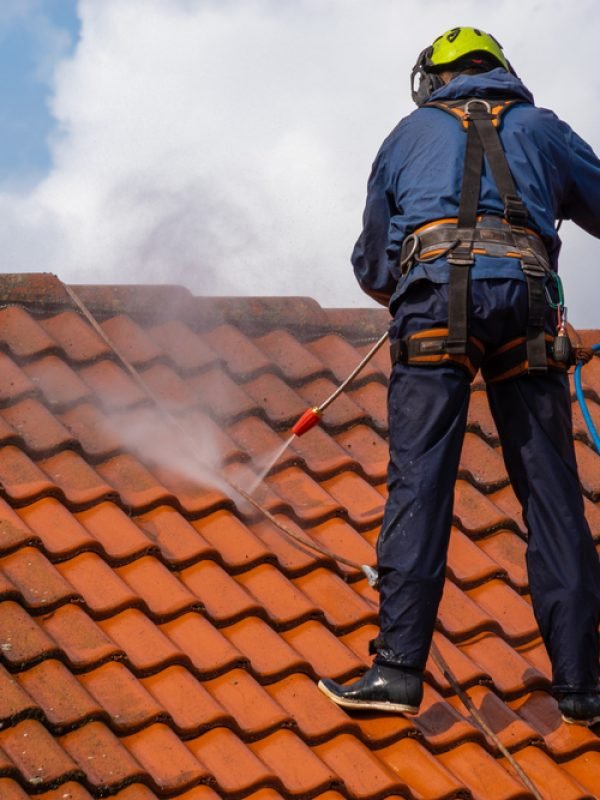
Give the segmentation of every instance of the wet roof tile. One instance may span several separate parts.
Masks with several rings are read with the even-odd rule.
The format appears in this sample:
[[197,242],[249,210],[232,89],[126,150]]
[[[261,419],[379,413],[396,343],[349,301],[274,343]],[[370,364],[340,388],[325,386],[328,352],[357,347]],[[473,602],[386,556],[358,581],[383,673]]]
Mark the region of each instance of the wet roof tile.
[[177,368],[186,374],[206,369],[221,359],[210,347],[207,342],[198,336],[190,327],[179,320],[174,319],[150,328],[148,332],[153,341],[165,352]]
[[162,351],[148,335],[143,328],[126,315],[118,315],[102,322],[102,329],[123,357],[136,367],[141,366],[153,361],[162,356]]
[[[425,701],[417,717],[346,714],[317,690],[317,677],[353,680],[370,661],[367,642],[376,634],[377,596],[357,569],[293,542],[249,505],[214,489],[182,440],[83,317],[71,310],[34,316],[26,306],[1,309],[0,476],[0,666],[0,715],[8,732],[29,724],[45,772],[39,780],[0,743],[0,797],[22,800],[25,786],[42,800],[89,799],[109,794],[120,800],[206,800],[242,796],[254,800],[414,797],[441,800],[462,797],[523,798],[527,795],[455,696],[454,689],[431,657],[427,664]],[[456,496],[447,585],[435,641],[462,688],[548,797],[591,798],[600,772],[595,731],[562,724],[549,690],[549,663],[532,616],[525,566],[525,531],[520,510],[506,476],[482,382],[475,382]],[[198,451],[211,439],[229,480],[247,487],[283,446],[300,412],[324,401],[367,350],[375,330],[341,337],[315,305],[308,330],[304,300],[300,327],[279,310],[245,325],[244,314],[227,318],[227,301],[215,300],[217,328],[194,303],[181,319],[158,323],[149,307],[136,316],[124,290],[100,312],[104,328],[165,403]],[[318,429],[291,443],[255,496],[305,542],[313,542],[360,564],[372,564],[385,495],[387,355],[383,348],[350,390],[328,408]],[[600,539],[597,462],[576,412],[575,429],[587,513],[594,535]],[[594,415],[600,393],[596,359],[583,377]],[[86,298],[101,297],[101,289],[86,289]],[[143,307],[143,292],[136,292],[136,310]],[[330,317],[340,327],[345,311]]]
[[[75,370],[60,358],[54,355],[49,355],[23,365],[22,369],[23,378],[26,375],[31,387],[39,391],[43,396],[44,402],[52,409],[56,411],[67,409],[92,397],[93,392],[87,384],[82,381]],[[22,391],[26,391],[26,384],[19,380],[19,376],[14,376],[15,385]],[[4,365],[2,371],[4,375]]]

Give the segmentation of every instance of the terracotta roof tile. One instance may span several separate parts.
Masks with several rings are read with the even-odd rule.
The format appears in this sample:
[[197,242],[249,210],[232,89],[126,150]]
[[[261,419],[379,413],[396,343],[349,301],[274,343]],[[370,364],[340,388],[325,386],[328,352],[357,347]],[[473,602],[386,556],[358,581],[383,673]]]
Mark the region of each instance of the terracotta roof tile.
[[[336,783],[337,774],[304,743],[290,731],[280,730],[256,742],[249,745],[254,753],[272,772],[279,780],[284,791],[291,794],[315,794],[320,790],[332,788],[332,784]],[[302,764],[302,770],[298,769],[297,764]]]
[[82,684],[61,661],[51,659],[47,659],[28,670],[18,673],[16,677],[20,686],[33,700],[55,732],[63,731],[90,719],[105,716],[105,711],[86,690]]
[[16,447],[11,445],[5,445],[0,450],[0,482],[9,499],[18,505],[25,501],[30,502],[39,497],[56,491],[56,487],[39,468],[26,454]]
[[136,324],[130,317],[123,315],[118,315],[102,322],[101,328],[122,355],[132,364],[136,367],[146,365],[162,356],[162,351],[140,325]]
[[134,520],[124,519],[133,528],[137,527],[139,536],[144,537],[144,541],[151,544],[169,564],[185,566],[189,563],[198,561],[203,558],[218,558],[218,551],[214,549],[203,535],[198,523],[190,523],[176,510],[168,506],[159,506],[153,509],[135,517]]
[[221,676],[203,684],[205,688],[220,706],[235,720],[239,731],[243,732],[244,738],[258,738],[280,727],[288,727],[292,724],[291,717],[277,701],[253,678],[245,670],[235,669]]
[[526,543],[512,532],[508,531],[499,531],[490,536],[478,541],[478,545],[486,554],[492,558],[505,573],[511,583],[520,591],[526,590],[528,586],[528,580],[525,559]]
[[282,372],[286,382],[293,384],[303,383],[327,373],[328,369],[321,359],[312,354],[307,347],[303,345],[291,334],[282,330],[276,330],[255,339],[255,343],[265,354],[271,363],[277,364],[278,369]]
[[294,672],[310,672],[310,666],[298,650],[270,627],[265,621],[255,617],[247,617],[239,622],[224,628],[223,633],[235,648],[234,652],[241,653],[249,662],[254,675],[260,675],[264,681],[272,681]]
[[[351,681],[369,664],[368,641],[376,635],[377,595],[360,572],[292,541],[246,503],[223,492],[81,314],[66,310],[60,282],[48,276],[18,280],[17,304],[0,310],[0,482],[0,722],[0,797],[21,800],[30,792],[41,800],[93,800],[109,794],[119,800],[215,800],[219,797],[267,800],[405,797],[441,800],[468,797],[515,800],[529,796],[465,710],[432,657],[427,663],[425,700],[418,716],[349,714],[329,702],[315,684],[321,675]],[[107,332],[134,363],[199,449],[211,438],[227,479],[246,487],[285,444],[300,413],[324,401],[367,350],[385,324],[385,312],[327,312],[304,300],[174,298],[180,319],[157,315],[155,290],[81,287]],[[532,615],[525,565],[526,536],[520,509],[506,475],[482,382],[475,381],[456,497],[445,594],[435,641],[462,688],[547,797],[592,798],[599,779],[598,737],[593,730],[563,724],[549,692],[550,666]],[[372,564],[386,490],[386,348],[326,412],[319,427],[289,445],[254,496],[299,536],[361,564]],[[575,429],[588,520],[600,541],[600,511],[597,460],[576,410]],[[583,372],[593,415],[600,407],[599,358]],[[34,315],[22,299],[43,285],[57,303]]]
[[[54,411],[62,411],[91,398],[93,393],[89,386],[79,377],[75,370],[60,358],[54,355],[49,355],[43,358],[24,364],[22,368],[22,377],[19,381],[20,376],[14,376],[15,386],[19,392],[25,392],[33,389],[42,394],[45,403]],[[29,382],[31,389],[25,388]],[[24,383],[25,376],[28,382]],[[4,375],[4,366],[2,370]]]
[[[58,343],[69,361],[79,364],[86,364],[111,355],[110,349],[104,341],[83,318],[79,313],[72,311],[67,311],[42,320],[40,324],[53,340]],[[42,349],[38,347],[38,351]]]
[[448,566],[449,574],[452,578],[461,588],[466,589],[485,582],[496,577],[507,578],[508,576],[504,568],[496,561],[489,557],[481,542],[475,543],[457,528],[452,528],[448,552]]
[[21,667],[32,665],[44,658],[54,657],[61,654],[57,644],[19,604],[5,599],[0,605],[0,658],[10,666]]
[[[232,643],[228,641],[230,628],[225,629],[221,632],[198,613],[187,613],[170,622],[161,625],[159,630],[173,642],[180,650],[184,657],[184,661],[189,660],[194,670],[205,677],[212,677],[239,666],[246,666],[245,654],[238,649],[236,640]],[[262,646],[257,642],[257,646]]]
[[146,535],[146,531],[135,523],[123,510],[113,503],[109,502],[100,502],[92,507],[76,513],[73,517],[101,551],[106,554],[108,560],[115,563],[129,560],[149,552],[159,552],[154,537]]
[[405,738],[379,751],[378,755],[398,777],[402,781],[414,791],[428,800],[460,797],[463,784],[418,742],[410,738]]
[[548,679],[499,636],[486,632],[468,642],[461,644],[461,650],[490,677],[494,685],[501,694],[508,697],[521,694],[525,691],[548,686]]
[[173,793],[207,778],[209,773],[205,765],[194,756],[192,748],[185,745],[169,727],[161,724],[154,724],[137,733],[122,739],[123,744],[139,764],[147,771],[159,793]]
[[94,469],[79,455],[71,451],[64,451],[42,461],[38,462],[39,466],[65,495],[67,502],[73,506],[87,506],[100,502],[105,499],[114,498],[115,494],[113,488],[102,480],[98,472]]
[[353,720],[340,708],[329,701],[317,687],[314,681],[302,674],[293,674],[264,688],[281,708],[287,712],[288,717],[299,730],[304,740],[312,744],[328,739],[342,732],[357,732],[361,720]]
[[486,798],[486,800],[525,800],[528,796],[520,782],[494,758],[481,747],[471,742],[467,742],[437,755],[440,762],[466,787],[471,791],[474,797]]
[[187,380],[187,385],[194,394],[197,402],[210,416],[223,422],[230,422],[248,417],[261,411],[261,407],[245,392],[243,388],[218,366],[206,370]]
[[[222,725],[231,727],[235,724],[230,714],[213,696],[206,688],[207,684],[201,682],[182,666],[171,666],[143,679],[142,684],[155,700],[149,704],[145,699],[140,697],[139,712],[147,714],[148,707],[154,706],[167,713],[169,723],[180,733],[187,737],[196,735],[212,727]],[[124,706],[122,695],[118,695],[118,701]],[[126,714],[129,708],[125,708]]]
[[116,454],[124,445],[123,441],[114,425],[110,425],[105,415],[94,405],[87,403],[81,403],[62,414],[59,418],[62,424],[77,441],[88,457],[95,460],[104,459]]
[[101,629],[83,610],[67,604],[46,617],[41,618],[40,623],[43,630],[52,637],[73,667],[77,669],[87,669],[100,664],[109,659],[123,657],[123,650],[110,638]]
[[230,325],[222,325],[205,334],[204,339],[211,349],[221,357],[227,365],[227,370],[234,378],[243,382],[259,374],[273,369],[271,361],[251,340],[234,327]]
[[38,704],[34,698],[23,689],[17,679],[8,672],[4,667],[0,666],[0,723],[4,728],[6,724],[13,724],[26,717],[38,716],[39,712]]
[[0,553],[7,553],[26,544],[39,543],[39,538],[36,534],[18,515],[4,500],[0,499]]
[[4,353],[0,352],[0,371],[3,377],[3,380],[0,386],[0,405],[10,404],[26,396],[32,395],[37,392],[36,380],[28,376],[26,367],[20,368],[9,356]]
[[[238,794],[247,792],[262,785],[273,783],[273,778],[267,766],[232,732],[224,728],[216,728],[187,743],[188,747],[194,755],[204,763],[216,781],[220,790],[225,793]],[[231,766],[232,760],[236,765],[236,769],[232,771]]]
[[10,354],[19,360],[23,360],[57,351],[59,346],[55,338],[48,334],[41,323],[40,324],[22,308],[17,306],[0,308],[0,347],[8,350]]
[[34,720],[26,720],[14,726],[0,732],[0,746],[27,783],[36,788],[47,787],[57,781],[63,782],[70,779],[76,779],[82,777],[82,771],[76,763],[42,724]]
[[156,721],[166,719],[167,711],[129,670],[119,662],[111,661],[79,676],[79,680],[91,697],[93,697],[102,710],[104,715],[108,715],[111,728],[117,732],[131,732]]
[[[387,443],[376,433],[365,425],[358,425],[336,436],[336,440],[347,452],[352,459],[366,475],[367,479],[374,482],[380,482],[386,479],[388,460],[388,450]],[[336,471],[343,469],[341,464]]]
[[0,570],[18,590],[24,604],[33,611],[50,610],[60,605],[80,599],[78,592],[61,574],[36,547],[26,547],[0,559]]
[[89,784],[97,790],[109,791],[120,786],[122,783],[141,778],[144,774],[143,768],[123,744],[102,722],[91,722],[62,737],[61,742],[63,748],[84,773]]
[[302,655],[311,666],[315,675],[332,678],[342,681],[356,675],[361,671],[362,663],[349,648],[348,648],[332,633],[315,621],[309,621],[288,631],[283,632],[282,636],[296,651]]
[[[341,383],[356,366],[363,356],[359,351],[339,335],[326,335],[307,343],[306,347],[311,352],[324,364],[330,369],[337,384]],[[356,380],[356,384],[362,384],[374,378],[383,381],[383,377],[378,368],[372,364],[367,364]]]
[[345,790],[351,797],[362,798],[377,796],[386,796],[393,792],[407,792],[407,787],[391,769],[357,739],[347,734],[342,734],[313,749],[320,757],[339,777],[343,782]]

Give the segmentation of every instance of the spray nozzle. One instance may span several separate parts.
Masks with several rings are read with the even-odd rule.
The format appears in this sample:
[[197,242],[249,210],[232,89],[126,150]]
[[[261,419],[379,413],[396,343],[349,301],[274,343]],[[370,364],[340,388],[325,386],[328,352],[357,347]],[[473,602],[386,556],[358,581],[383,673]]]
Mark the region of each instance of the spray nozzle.
[[301,436],[319,423],[322,413],[318,407],[314,407],[306,410],[292,428],[292,432],[297,436]]

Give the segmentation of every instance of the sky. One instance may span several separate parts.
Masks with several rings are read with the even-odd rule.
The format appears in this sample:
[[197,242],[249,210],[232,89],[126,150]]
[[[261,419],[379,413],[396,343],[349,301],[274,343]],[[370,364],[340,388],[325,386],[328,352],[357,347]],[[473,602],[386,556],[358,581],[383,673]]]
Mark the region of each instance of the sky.
[[[2,0],[0,7],[0,241],[4,272],[52,272],[68,283],[176,283],[204,295],[309,295],[325,306],[348,307],[372,305],[356,286],[348,258],[360,230],[368,173],[380,143],[399,119],[412,111],[408,75],[419,51],[447,28],[469,24],[492,32],[539,104],[553,109],[600,153],[600,130],[597,125],[600,80],[595,60],[600,23],[600,7],[595,0],[529,0],[497,0],[492,4],[471,0],[406,2],[402,0]],[[594,290],[599,285],[600,243],[564,222],[561,267],[571,320],[578,328],[600,327]]]

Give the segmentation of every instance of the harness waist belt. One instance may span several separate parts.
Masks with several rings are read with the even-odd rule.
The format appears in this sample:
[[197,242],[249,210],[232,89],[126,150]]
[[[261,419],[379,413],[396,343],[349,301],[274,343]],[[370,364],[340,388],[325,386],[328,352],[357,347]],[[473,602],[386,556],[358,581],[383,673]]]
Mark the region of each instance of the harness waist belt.
[[550,265],[545,244],[539,235],[531,229],[523,228],[516,237],[514,229],[499,217],[480,217],[474,228],[458,228],[456,219],[446,219],[432,222],[421,227],[404,239],[401,250],[400,262],[402,274],[406,275],[416,262],[427,262],[448,254],[462,244],[467,245],[473,255],[484,255],[494,257],[508,257],[522,260],[527,257],[532,258],[544,270],[550,270]]

